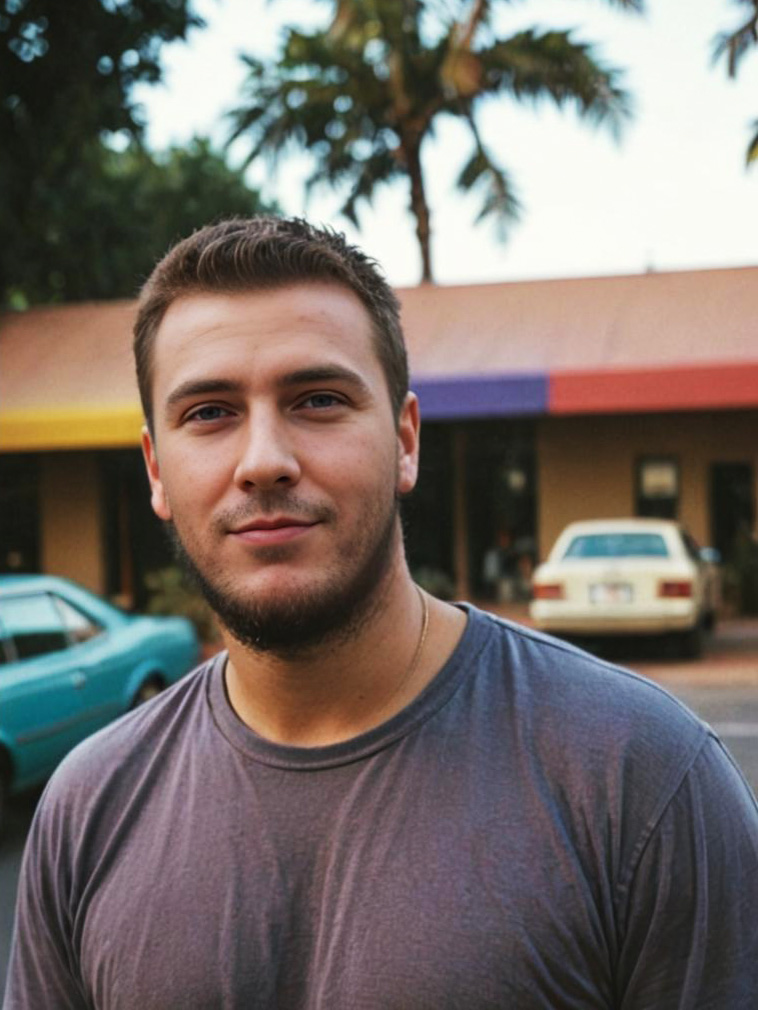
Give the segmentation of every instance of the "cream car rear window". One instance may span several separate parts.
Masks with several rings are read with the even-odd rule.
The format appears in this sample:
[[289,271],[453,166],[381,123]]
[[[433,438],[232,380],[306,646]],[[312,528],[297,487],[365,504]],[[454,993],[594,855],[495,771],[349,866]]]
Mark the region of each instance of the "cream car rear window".
[[635,557],[669,557],[669,551],[663,536],[652,533],[615,532],[609,533],[590,534],[577,536],[572,540],[564,554],[564,558],[612,558]]

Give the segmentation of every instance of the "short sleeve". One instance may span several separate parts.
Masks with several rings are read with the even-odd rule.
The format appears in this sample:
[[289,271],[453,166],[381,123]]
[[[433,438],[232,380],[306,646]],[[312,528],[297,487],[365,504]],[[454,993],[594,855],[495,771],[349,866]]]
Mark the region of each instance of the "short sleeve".
[[709,736],[658,823],[651,826],[619,902],[621,947],[617,978],[617,1007],[624,1010],[755,1010],[758,987],[758,808],[754,797],[727,751],[716,737]]
[[20,875],[16,915],[3,1010],[38,1010],[43,1007],[59,1010],[88,1010],[89,1006],[77,977],[72,947],[72,930],[68,909],[67,880],[71,879],[63,833],[65,822],[50,801],[49,787],[37,811],[28,837]]

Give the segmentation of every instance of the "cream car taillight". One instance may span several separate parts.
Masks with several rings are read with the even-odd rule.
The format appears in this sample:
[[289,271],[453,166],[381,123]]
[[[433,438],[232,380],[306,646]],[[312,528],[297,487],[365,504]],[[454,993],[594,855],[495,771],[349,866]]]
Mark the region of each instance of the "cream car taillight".
[[658,596],[665,598],[690,598],[693,594],[693,586],[690,580],[668,581],[659,582],[658,591]]
[[564,585],[561,583],[538,583],[533,586],[533,596],[535,600],[548,600],[565,599],[565,594]]

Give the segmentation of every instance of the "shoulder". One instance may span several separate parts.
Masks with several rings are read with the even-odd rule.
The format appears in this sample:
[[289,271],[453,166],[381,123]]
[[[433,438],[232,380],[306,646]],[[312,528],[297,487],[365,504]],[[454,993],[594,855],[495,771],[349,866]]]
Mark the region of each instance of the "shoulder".
[[652,681],[623,667],[605,661],[569,643],[469,606],[469,617],[477,632],[472,637],[472,650],[493,674],[502,674],[520,683],[534,695],[534,702],[549,708],[568,702],[589,701],[632,717],[643,712],[646,717],[673,719],[700,739],[707,729],[701,720],[668,692]]
[[637,674],[597,658],[562,641],[472,608],[469,614],[476,630],[472,643],[478,675],[484,678],[493,693],[518,723],[521,738],[537,751],[556,755],[556,764],[570,772],[578,764],[606,778],[612,770],[630,786],[648,785],[651,789],[664,784],[669,795],[678,787],[712,732],[707,725],[663,688]]
[[155,698],[121,717],[83,741],[66,756],[48,782],[40,808],[41,816],[60,808],[81,813],[83,807],[92,808],[101,797],[109,797],[112,803],[149,771],[151,780],[156,778],[156,771],[169,766],[177,751],[194,741],[202,741],[203,725],[210,721],[207,698],[208,683],[219,657],[198,667]]
[[473,609],[470,614],[475,634],[470,637],[469,662],[474,665],[470,699],[476,732],[484,732],[487,756],[503,752],[508,756],[508,768],[517,767],[530,795],[537,795],[573,838],[583,840],[590,852],[602,837],[601,851],[612,853],[614,880],[629,883],[640,858],[653,838],[669,836],[675,823],[682,838],[696,830],[718,831],[725,815],[755,837],[758,814],[754,797],[730,756],[710,727],[660,686],[632,672],[603,661],[561,641]]

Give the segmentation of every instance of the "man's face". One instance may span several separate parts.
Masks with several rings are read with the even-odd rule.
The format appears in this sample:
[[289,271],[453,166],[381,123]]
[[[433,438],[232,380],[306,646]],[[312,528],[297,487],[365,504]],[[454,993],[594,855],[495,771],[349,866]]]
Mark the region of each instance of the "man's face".
[[418,416],[415,398],[409,395],[396,425],[384,374],[373,345],[370,318],[358,297],[342,286],[314,283],[239,294],[199,294],[180,298],[168,309],[155,340],[153,366],[154,435],[143,439],[155,514],[172,523],[184,554],[220,619],[244,645],[289,652],[353,628],[367,611],[402,554],[396,497],[413,489],[417,473]]

